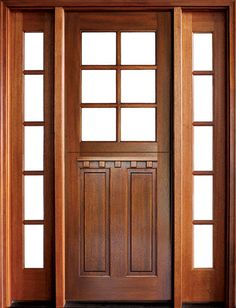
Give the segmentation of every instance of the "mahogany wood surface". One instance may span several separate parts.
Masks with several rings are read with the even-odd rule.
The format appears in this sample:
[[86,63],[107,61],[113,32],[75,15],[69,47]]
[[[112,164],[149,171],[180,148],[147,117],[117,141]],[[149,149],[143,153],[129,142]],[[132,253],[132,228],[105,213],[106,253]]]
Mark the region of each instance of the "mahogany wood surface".
[[[182,217],[183,221],[183,266],[183,302],[223,302],[225,298],[225,263],[226,253],[225,230],[225,214],[227,207],[225,191],[226,145],[226,126],[225,122],[226,102],[226,91],[225,87],[226,77],[225,64],[226,59],[225,40],[225,13],[190,13],[183,13],[183,118],[183,157],[184,161],[183,170],[184,177],[183,188],[183,213]],[[213,90],[214,92],[214,103],[213,112],[214,116],[213,151],[213,172],[210,173],[203,170],[199,172],[193,172],[193,130],[194,124],[192,120],[193,109],[192,100],[192,32],[212,32],[214,36],[213,42],[214,80]],[[202,175],[213,174],[214,183],[213,186],[213,220],[209,222],[207,221],[193,221],[193,192],[192,188],[193,184],[193,174],[197,174]],[[213,247],[213,269],[193,269],[193,225],[197,223],[204,224],[214,224]]]
[[101,6],[110,7],[114,6],[123,7],[130,7],[130,6],[147,8],[148,7],[207,7],[205,6],[213,7],[217,7],[228,6],[234,2],[233,0],[197,0],[199,1],[191,0],[165,0],[167,1],[160,0],[131,0],[125,1],[127,0],[90,0],[88,1],[78,0],[20,0],[22,1],[17,0],[2,0],[6,5],[12,7],[34,7],[38,8],[43,7],[43,8],[48,7],[54,8],[55,7],[84,7]]
[[[181,161],[182,123],[181,103],[182,89],[180,74],[182,69],[181,57],[182,57],[180,44],[181,40],[182,20],[181,8],[191,10],[217,10],[224,7],[228,13],[227,28],[227,45],[228,49],[227,72],[227,158],[227,204],[231,204],[227,209],[227,247],[228,254],[225,262],[227,269],[226,277],[227,281],[225,292],[226,307],[231,308],[236,306],[235,277],[235,153],[235,2],[230,0],[202,0],[198,1],[180,0],[173,0],[161,1],[157,0],[139,1],[121,1],[117,0],[107,1],[92,0],[88,1],[74,0],[6,0],[1,2],[1,13],[0,17],[1,23],[1,97],[0,101],[1,129],[1,163],[0,167],[1,175],[1,182],[0,223],[1,227],[0,236],[0,274],[1,278],[0,287],[1,291],[0,300],[0,307],[5,308],[10,305],[10,269],[14,263],[9,260],[9,246],[10,242],[9,233],[10,202],[9,193],[11,189],[10,181],[9,148],[9,133],[12,127],[8,122],[11,118],[9,110],[9,94],[8,87],[12,82],[8,75],[8,60],[13,58],[7,49],[10,31],[9,22],[9,16],[16,14],[8,11],[7,7],[29,9],[32,14],[36,13],[32,9],[41,10],[49,7],[52,11],[59,6],[65,6],[66,10],[75,10],[93,11],[94,9],[104,12],[117,10],[122,11],[130,10],[143,11],[152,11],[158,9],[175,7],[174,32],[174,62],[175,72],[174,87],[175,91],[174,102],[174,125],[175,150],[174,155],[175,163],[174,167],[175,179],[175,204],[174,219],[175,223],[174,262],[174,273],[175,277],[174,292],[174,304],[176,308],[182,305],[181,285],[182,281],[181,264],[182,253],[181,234],[184,226],[181,222],[182,214],[181,206],[182,202],[181,177],[183,173]],[[64,223],[63,210],[65,205],[61,200],[63,193],[59,188],[62,182],[64,161],[60,156],[56,155],[58,174],[61,174],[58,181],[57,209],[59,215],[57,221],[56,231],[58,240],[56,276],[58,286],[56,291],[57,299],[56,307],[63,307],[65,302],[64,279],[64,273],[68,278],[76,279],[76,273],[78,269],[75,265],[73,273],[65,273],[63,258],[64,251],[63,240],[63,233]],[[60,82],[64,80],[63,65],[63,8],[58,8],[56,13],[57,19],[57,56],[60,73],[55,75],[59,83],[56,92],[59,98],[56,120],[58,124],[57,131],[60,131],[60,126],[63,122],[63,91]],[[78,160],[78,152],[66,154],[67,166],[67,178],[77,178],[77,169],[74,162]],[[112,170],[116,178],[123,177],[121,168],[124,157],[133,158],[123,153],[113,153],[115,161],[114,165],[117,169]],[[126,201],[120,192],[127,186],[124,182],[120,181],[121,185],[117,187],[116,182],[112,181],[115,192],[114,205]],[[76,201],[77,187],[72,186],[66,193],[68,210]],[[101,161],[101,153],[97,152],[91,153],[85,151],[79,159],[90,160],[97,156]],[[124,233],[120,232],[119,226],[123,220],[116,219],[112,225],[117,236],[123,241],[122,237]],[[112,246],[117,248],[114,262],[121,259],[121,250],[115,238]],[[133,157],[142,155],[144,159],[150,156],[155,157],[155,151],[151,153],[133,153]],[[79,230],[74,227],[77,223],[76,216],[70,218],[72,233]],[[68,245],[66,253],[74,263],[73,251]],[[63,143],[63,139],[60,135],[56,147],[60,151],[60,147]],[[114,215],[118,216],[119,208],[114,206]],[[69,244],[76,245],[76,239],[72,237]],[[67,134],[66,141],[71,138],[71,145],[75,139]],[[106,152],[103,157],[109,157],[110,152]],[[120,269],[124,265],[121,260]],[[79,81],[75,80],[74,85]]]
[[182,8],[175,8],[174,11],[174,106],[173,110],[174,122],[174,142],[173,146],[174,182],[174,207],[173,211],[174,213],[173,217],[174,229],[174,299],[174,307],[181,307],[182,303],[182,184],[184,175],[182,172],[183,161],[182,154],[182,131],[183,127],[182,110],[182,49]]
[[64,307],[65,303],[65,154],[65,103],[64,94],[65,90],[64,85],[65,56],[64,49],[65,40],[64,35],[64,10],[58,7],[55,11],[55,81],[55,101],[54,106],[55,118],[54,127],[55,135],[54,139],[55,145],[55,236],[56,242],[55,249],[56,253],[55,260],[55,269],[56,273],[55,277],[56,289],[56,307]]
[[[171,267],[170,198],[170,181],[169,177],[170,169],[170,108],[171,86],[171,16],[170,12],[145,13],[141,12],[89,13],[66,12],[65,19],[65,57],[66,129],[66,267],[66,301],[146,301],[171,300]],[[81,43],[80,34],[82,30],[86,31],[157,31],[157,78],[156,85],[158,102],[157,106],[157,142],[120,142],[120,122],[117,127],[117,142],[81,142],[81,107],[86,108],[81,102],[81,84],[80,69],[85,67],[80,65],[81,53]],[[117,106],[118,111],[122,106],[120,102],[120,83],[118,77]],[[116,68],[119,74],[120,55],[118,51]],[[77,161],[83,162],[80,168]],[[117,39],[119,49],[120,35]],[[145,162],[139,162],[140,156]],[[138,69],[146,69],[140,65]],[[100,108],[103,104],[95,104]],[[144,106],[139,103],[138,108]],[[152,163],[158,161],[157,166]]]
[[[11,14],[11,53],[16,55],[10,59],[11,69],[10,73],[11,83],[11,103],[10,107],[11,143],[11,180],[10,185],[15,188],[11,190],[11,285],[11,300],[52,300],[54,289],[54,214],[54,176],[53,172],[54,158],[53,131],[53,73],[53,20],[50,12],[45,11],[34,14],[17,12]],[[23,150],[24,146],[23,131],[24,128],[23,121],[23,31],[43,31],[45,35],[44,63],[45,67],[44,80],[44,115],[45,119],[44,126],[44,215],[44,269],[28,269],[24,268],[24,235],[23,226],[26,222],[23,221],[24,209],[23,201],[24,195],[23,182],[24,158]],[[30,174],[39,174],[32,171]]]

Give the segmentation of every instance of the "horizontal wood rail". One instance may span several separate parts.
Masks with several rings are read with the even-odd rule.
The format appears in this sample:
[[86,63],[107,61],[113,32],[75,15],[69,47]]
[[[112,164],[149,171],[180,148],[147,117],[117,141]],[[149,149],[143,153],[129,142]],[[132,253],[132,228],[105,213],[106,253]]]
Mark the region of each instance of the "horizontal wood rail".
[[200,0],[196,1],[190,0],[192,1],[184,0],[149,0],[143,1],[131,0],[127,1],[115,0],[91,0],[87,1],[81,0],[33,0],[35,1],[29,0],[21,0],[23,1],[15,0],[4,0],[3,2],[10,7],[29,7],[50,8],[62,6],[63,7],[89,7],[93,6],[97,7],[101,6],[112,7],[117,6],[124,7],[128,7],[130,6],[146,8],[151,7],[192,7],[190,6],[199,7],[204,7],[208,6],[213,7],[221,7],[228,6],[234,2],[233,0]]

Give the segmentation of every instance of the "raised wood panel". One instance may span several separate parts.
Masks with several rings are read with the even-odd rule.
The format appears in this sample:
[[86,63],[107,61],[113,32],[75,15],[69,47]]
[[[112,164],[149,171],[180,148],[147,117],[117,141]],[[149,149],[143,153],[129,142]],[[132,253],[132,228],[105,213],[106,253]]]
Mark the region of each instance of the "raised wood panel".
[[130,274],[138,273],[141,276],[143,272],[146,275],[155,273],[156,255],[156,236],[155,232],[156,216],[155,180],[155,171],[145,171],[139,170],[135,171],[129,170],[129,203],[128,207],[129,243],[129,252],[128,256],[129,264],[129,270]]
[[81,242],[81,275],[100,275],[109,274],[109,170],[88,170],[84,169],[81,174]]

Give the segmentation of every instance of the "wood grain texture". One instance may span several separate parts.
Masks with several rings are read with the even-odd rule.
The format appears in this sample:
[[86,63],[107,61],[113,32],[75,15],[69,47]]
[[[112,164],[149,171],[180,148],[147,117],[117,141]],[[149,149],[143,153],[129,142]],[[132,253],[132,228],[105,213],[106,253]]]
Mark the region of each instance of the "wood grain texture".
[[174,148],[173,146],[174,154],[174,307],[177,308],[182,306],[182,220],[182,181],[183,177],[182,170],[182,100],[182,8],[175,8],[174,11]]
[[227,307],[236,307],[236,261],[235,246],[236,248],[235,239],[236,241],[235,232],[236,229],[235,224],[235,177],[236,170],[235,169],[235,98],[235,45],[236,41],[235,36],[236,30],[235,25],[236,7],[234,2],[230,7],[228,13],[229,30],[228,45],[228,53],[229,57],[227,61],[228,69],[227,88],[228,86],[227,100],[228,104],[227,113],[227,121],[228,125],[227,140],[227,152],[228,150],[227,161],[227,197],[228,208],[227,215],[227,223],[228,227],[227,232],[227,276],[226,301]]
[[91,275],[109,275],[110,253],[109,246],[109,242],[110,234],[109,236],[110,223],[109,206],[110,202],[109,187],[109,170],[92,169],[88,170],[86,169],[82,171],[81,178],[81,245],[81,267],[80,272],[82,276]]
[[10,304],[10,187],[9,183],[10,177],[9,167],[10,153],[10,147],[9,132],[10,130],[8,118],[9,119],[9,79],[9,34],[10,12],[1,1],[0,8],[0,77],[1,81],[0,92],[0,162],[1,160],[0,169],[0,242],[0,307],[4,308]]
[[139,274],[140,276],[149,274],[154,275],[156,274],[156,266],[157,262],[156,257],[156,234],[155,230],[156,220],[156,210],[155,206],[156,200],[155,187],[156,183],[155,170],[149,171],[144,172],[138,171],[129,171],[129,206],[128,210],[129,232],[129,250],[128,254],[129,266],[128,264],[129,274]]
[[[139,300],[170,299],[170,274],[171,270],[170,259],[170,235],[168,225],[170,217],[168,204],[169,200],[169,182],[168,178],[169,166],[169,155],[162,157],[159,169],[161,174],[156,178],[156,167],[151,169],[130,169],[130,162],[122,162],[122,168],[115,168],[114,164],[109,167],[110,181],[106,180],[106,187],[110,187],[110,196],[105,197],[104,173],[108,172],[107,169],[100,169],[98,163],[96,170],[91,165],[89,169],[84,168],[82,162],[76,173],[76,166],[73,162],[75,154],[69,153],[68,157],[70,162],[67,175],[70,176],[70,190],[68,190],[68,200],[66,220],[70,225],[69,245],[67,245],[66,262],[68,271],[67,276],[70,281],[67,285],[66,296],[72,300],[129,300]],[[131,234],[129,227],[128,200],[134,200],[132,211],[135,215],[133,219],[134,225],[133,233],[130,239],[139,251],[133,249],[135,263],[142,271],[135,269],[130,271],[128,261],[128,234]],[[141,175],[141,181],[134,185],[135,192],[128,185],[129,174]],[[90,272],[78,270],[78,264],[81,264],[81,269],[86,264],[83,260],[84,254],[84,245],[87,245],[87,259]],[[108,218],[105,219],[105,199],[110,200],[110,210],[108,225]],[[109,245],[104,242],[110,241],[110,249],[107,248],[106,258],[108,262],[104,262],[104,247]],[[77,177],[77,188],[73,188],[71,176]],[[139,243],[141,231],[144,233],[145,239]],[[158,223],[156,219],[156,211],[159,211]],[[76,195],[80,202],[74,204]],[[103,272],[110,265],[110,271]],[[104,238],[104,232],[107,227],[106,238]],[[156,230],[160,233],[157,239]],[[155,193],[159,197],[156,201]],[[110,229],[110,236],[108,236],[108,229]],[[88,239],[84,240],[86,233]],[[72,284],[72,279],[77,283]],[[87,180],[87,188],[84,186]],[[128,273],[130,279],[126,279]],[[80,233],[80,240],[77,239]],[[78,184],[82,180],[82,185]],[[73,212],[73,216],[68,214]],[[149,272],[151,266],[152,272]]]
[[[10,108],[11,112],[9,125],[11,125],[11,161],[10,165],[11,169],[11,180],[10,184],[11,190],[11,300],[32,300],[36,298],[40,300],[52,300],[54,275],[53,271],[54,257],[54,187],[53,162],[54,158],[53,135],[53,87],[49,87],[53,82],[53,30],[52,17],[49,12],[38,12],[33,15],[27,12],[13,12],[11,16],[11,53],[15,55],[11,60],[11,70],[10,74],[11,82],[11,101]],[[24,133],[22,124],[24,119],[23,110],[23,106],[24,102],[23,97],[23,31],[41,31],[45,33],[45,48],[44,52],[45,64],[45,69],[44,76],[45,80],[44,95],[45,120],[44,129],[44,223],[44,268],[40,270],[24,268],[24,230],[23,232],[24,194],[23,180],[24,174]]]
[[[66,173],[66,198],[67,202],[66,211],[66,270],[66,298],[71,301],[86,300],[116,300],[171,300],[171,264],[170,199],[169,166],[170,118],[171,50],[171,12],[98,12],[94,13],[84,12],[67,12],[66,14],[66,41],[69,47],[66,53],[66,130],[66,151],[68,159],[68,166]],[[155,142],[81,142],[81,115],[80,110],[81,92],[78,86],[81,86],[79,58],[81,62],[81,30],[94,30],[99,31],[158,31],[158,57],[160,72],[157,82],[158,96],[160,96],[158,122],[160,146]],[[84,191],[79,184],[85,168],[103,173],[105,168],[110,170],[110,246],[109,257],[110,275],[103,275],[105,263],[96,260],[104,258],[104,240],[102,236],[104,229],[100,224],[106,224],[103,213],[104,208],[102,196],[104,192],[101,186],[98,194],[93,186],[103,185],[95,179],[96,185],[91,181],[87,200],[91,199],[89,203],[89,220],[93,222],[88,224],[87,257],[90,270],[94,267],[101,271],[80,273],[78,267],[81,263],[81,257],[80,253],[83,248],[84,237],[80,234],[85,232],[83,226],[84,213],[81,207]],[[141,173],[142,183],[137,182],[134,186],[134,191],[128,188],[129,169],[133,172]],[[133,264],[128,264],[128,246],[135,248],[132,252]],[[128,215],[132,215],[134,230],[129,229]],[[130,214],[128,214],[128,194],[131,194],[130,199],[132,204]],[[98,258],[92,258],[93,252]],[[130,236],[131,245],[127,242]],[[116,96],[120,101],[120,93]],[[93,209],[97,214],[92,215]],[[97,248],[99,242],[100,249]]]
[[14,7],[47,7],[51,8],[60,6],[61,7],[65,6],[66,7],[90,7],[94,6],[97,7],[101,6],[112,7],[116,6],[121,7],[127,7],[131,6],[138,7],[181,7],[179,6],[188,7],[194,6],[201,7],[208,6],[217,7],[221,7],[226,5],[230,5],[234,0],[201,0],[197,1],[191,0],[169,0],[165,1],[161,0],[145,0],[147,1],[139,0],[131,0],[127,1],[117,0],[102,0],[104,1],[98,0],[90,0],[86,2],[82,0],[33,0],[35,1],[29,0],[20,0],[22,1],[14,0],[5,0],[3,1],[7,6]]
[[65,108],[64,104],[65,100],[64,95],[64,43],[64,10],[61,8],[56,8],[55,15],[55,92],[55,198],[55,219],[56,227],[55,226],[56,241],[56,307],[63,307],[65,303],[65,237],[65,184],[65,122]]
[[[95,14],[86,12],[66,12],[66,44],[68,48],[66,52],[66,79],[71,81],[67,83],[66,90],[66,124],[66,146],[68,152],[95,153],[115,153],[113,152],[133,153],[137,152],[144,153],[169,152],[169,137],[168,133],[169,127],[170,99],[171,75],[171,62],[167,60],[171,57],[171,14],[168,12],[163,13],[129,12],[110,12],[105,15],[99,11]],[[81,102],[81,69],[87,68],[91,69],[94,66],[81,66],[81,31],[91,31],[91,29],[96,29],[96,31],[108,31],[112,30],[118,33],[123,30],[137,31],[141,30],[158,31],[158,36],[157,45],[157,57],[159,62],[156,85],[157,90],[158,104],[153,104],[157,110],[157,128],[158,142],[86,142],[81,141],[81,133],[82,123],[81,109],[91,107],[117,107],[117,136],[119,141],[121,128],[120,125],[120,107],[135,107],[152,107],[148,104],[120,104],[120,77],[118,73],[117,78],[117,104],[85,104]],[[119,72],[121,68],[118,61],[116,69]],[[110,69],[115,67],[108,66],[105,68]],[[139,66],[139,69],[147,68]],[[133,20],[132,25],[129,19]],[[94,67],[101,69],[101,66]],[[117,38],[119,43],[119,34]],[[77,104],[73,103],[77,100]]]
[[[183,159],[184,163],[183,168],[184,179],[183,184],[183,213],[182,217],[183,221],[183,226],[186,230],[183,234],[183,302],[224,301],[225,283],[225,220],[226,203],[225,200],[225,145],[225,131],[226,127],[225,120],[226,99],[225,84],[225,79],[226,75],[225,68],[225,17],[224,13],[203,13],[185,13],[183,15],[183,123],[184,127],[183,132]],[[193,185],[193,167],[192,162],[193,154],[192,119],[193,105],[189,103],[192,99],[192,32],[214,32],[214,38],[213,48],[214,60],[214,135],[213,139],[214,147],[213,157],[214,187],[213,203],[214,214],[213,221],[214,225],[213,242],[213,257],[214,267],[206,270],[193,268],[193,211],[192,207]],[[204,175],[204,170],[200,173]]]

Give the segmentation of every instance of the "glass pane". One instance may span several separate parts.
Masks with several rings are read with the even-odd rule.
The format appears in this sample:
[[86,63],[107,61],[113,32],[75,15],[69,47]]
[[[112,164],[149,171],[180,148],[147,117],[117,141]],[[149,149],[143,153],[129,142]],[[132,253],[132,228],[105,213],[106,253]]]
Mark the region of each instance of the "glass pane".
[[194,171],[212,171],[213,165],[213,128],[211,127],[194,127]]
[[124,103],[155,103],[155,70],[121,70],[121,101]]
[[139,65],[137,64],[156,65],[156,51],[155,32],[122,32],[121,35],[121,65]]
[[82,65],[116,65],[116,32],[82,32]]
[[116,70],[82,70],[82,103],[112,103],[116,102]]
[[44,68],[44,34],[42,33],[25,33],[25,70],[43,70]]
[[194,214],[193,216],[194,220],[212,220],[213,218],[213,176],[194,176],[194,184],[193,203],[194,205],[193,210]]
[[155,108],[121,108],[121,141],[155,141],[155,133],[156,129],[155,120]]
[[116,108],[82,108],[82,141],[116,141]]
[[194,107],[194,111],[193,115],[194,121],[212,121],[213,119],[213,80],[212,76],[194,76],[193,79]]
[[43,85],[44,81],[43,79],[43,75],[26,75],[25,78],[25,121],[43,121],[44,119],[44,92]]
[[25,225],[24,228],[24,239],[25,237],[24,244],[25,268],[43,268],[44,266],[44,229],[43,225]]
[[194,268],[212,268],[213,266],[213,226],[211,225],[194,225]]
[[24,179],[24,206],[25,220],[43,220],[44,218],[44,180],[43,176],[25,176]]
[[25,157],[24,155],[25,163],[25,170],[29,170],[27,171],[33,170],[35,171],[40,170],[38,171],[43,170],[43,166],[44,160],[43,162],[44,150],[44,128],[40,126],[29,126],[25,127]]
[[213,44],[212,33],[194,33],[193,36],[193,70],[195,71],[199,70],[206,71],[210,71],[214,68],[212,68],[213,64],[212,50]]

